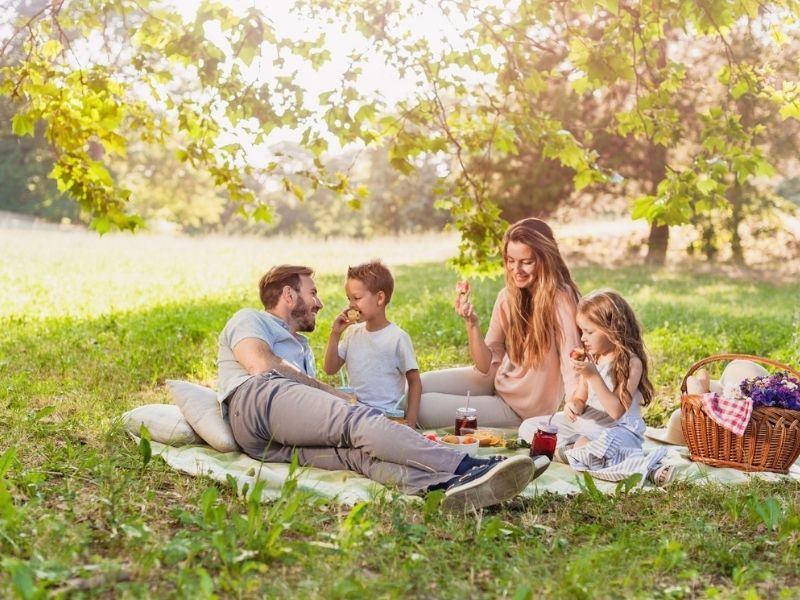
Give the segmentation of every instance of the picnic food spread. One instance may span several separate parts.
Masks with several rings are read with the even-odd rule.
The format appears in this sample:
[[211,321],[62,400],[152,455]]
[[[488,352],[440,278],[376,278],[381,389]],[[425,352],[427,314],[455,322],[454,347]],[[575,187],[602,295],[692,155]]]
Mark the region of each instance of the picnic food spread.
[[480,447],[503,447],[507,445],[502,432],[497,431],[490,429],[477,429],[465,435],[460,435],[446,434],[440,437],[435,431],[428,431],[423,434],[425,437],[433,441],[451,444],[470,444],[478,442]]

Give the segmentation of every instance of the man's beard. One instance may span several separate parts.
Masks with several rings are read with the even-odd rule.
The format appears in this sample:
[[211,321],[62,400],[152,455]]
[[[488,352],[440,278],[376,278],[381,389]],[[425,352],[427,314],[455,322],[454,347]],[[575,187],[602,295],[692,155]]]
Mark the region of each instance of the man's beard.
[[306,332],[313,332],[315,328],[315,313],[311,310],[309,306],[302,298],[298,296],[298,305],[292,310],[291,315],[297,325],[297,331]]

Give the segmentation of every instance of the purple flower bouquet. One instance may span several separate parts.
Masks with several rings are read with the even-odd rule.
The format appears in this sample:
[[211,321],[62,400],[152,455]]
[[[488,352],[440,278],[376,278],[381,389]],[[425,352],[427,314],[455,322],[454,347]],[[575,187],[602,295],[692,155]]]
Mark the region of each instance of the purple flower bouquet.
[[770,375],[756,377],[744,380],[739,386],[742,394],[752,399],[754,407],[764,406],[794,410],[800,410],[800,380],[791,376],[786,372],[777,372]]

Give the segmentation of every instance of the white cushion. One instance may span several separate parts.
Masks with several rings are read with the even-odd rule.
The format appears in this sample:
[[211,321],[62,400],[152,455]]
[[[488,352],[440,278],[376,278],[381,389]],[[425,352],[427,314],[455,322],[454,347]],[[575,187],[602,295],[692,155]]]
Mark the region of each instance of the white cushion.
[[216,392],[206,387],[180,380],[166,380],[174,401],[190,425],[208,445],[220,452],[232,452],[240,450],[235,441],[229,424],[223,419],[220,405],[218,401]]
[[165,404],[150,404],[137,407],[127,412],[122,415],[122,420],[125,430],[137,436],[140,436],[140,426],[144,425],[150,433],[152,440],[158,442],[174,446],[179,446],[203,443],[203,439],[194,431],[177,406]]

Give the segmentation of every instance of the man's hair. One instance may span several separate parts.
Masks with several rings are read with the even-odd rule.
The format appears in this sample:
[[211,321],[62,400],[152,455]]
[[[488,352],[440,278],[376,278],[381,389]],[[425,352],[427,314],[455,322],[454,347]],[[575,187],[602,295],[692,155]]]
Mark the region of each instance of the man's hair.
[[373,294],[383,291],[385,295],[385,303],[388,304],[392,296],[394,287],[394,280],[390,271],[380,260],[375,259],[371,261],[363,264],[348,268],[347,275],[347,279],[354,279],[362,282],[367,289]]
[[284,286],[288,285],[293,289],[299,293],[301,288],[300,283],[300,276],[304,275],[309,276],[313,276],[314,272],[311,268],[303,266],[284,265],[280,265],[272,268],[263,275],[259,282],[260,299],[265,309],[270,309],[275,307],[282,293]]

